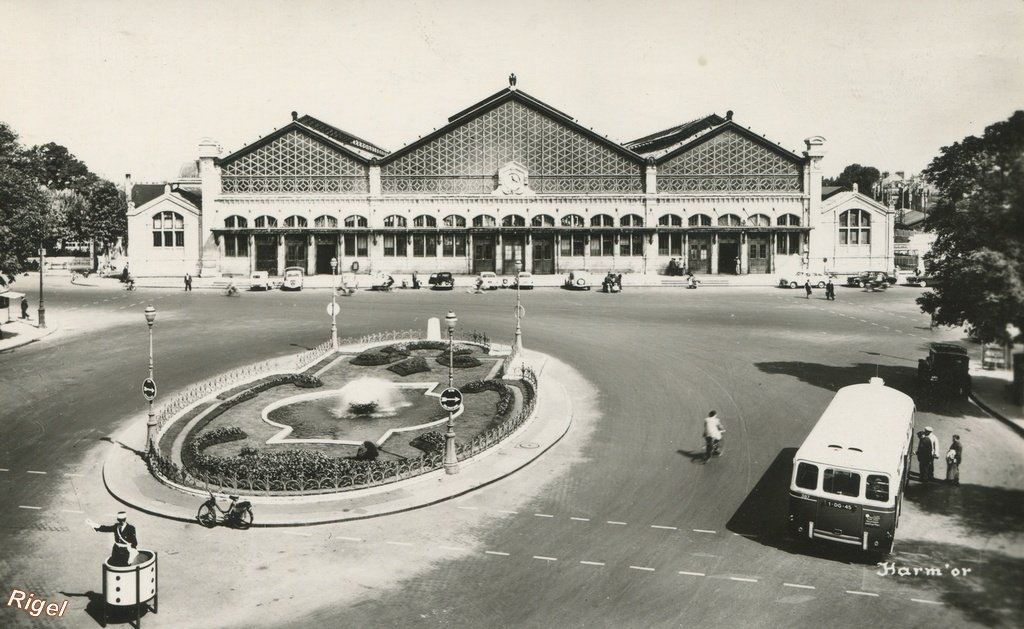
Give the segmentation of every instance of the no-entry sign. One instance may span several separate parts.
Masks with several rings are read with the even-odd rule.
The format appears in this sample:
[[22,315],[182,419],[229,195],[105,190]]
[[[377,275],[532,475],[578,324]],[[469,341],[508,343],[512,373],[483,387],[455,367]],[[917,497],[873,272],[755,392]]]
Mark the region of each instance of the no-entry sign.
[[157,391],[156,382],[151,378],[145,378],[143,385],[143,395],[147,401],[152,401],[155,397]]
[[463,397],[461,392],[456,388],[447,388],[440,394],[440,404],[443,410],[451,412],[458,410],[462,403]]

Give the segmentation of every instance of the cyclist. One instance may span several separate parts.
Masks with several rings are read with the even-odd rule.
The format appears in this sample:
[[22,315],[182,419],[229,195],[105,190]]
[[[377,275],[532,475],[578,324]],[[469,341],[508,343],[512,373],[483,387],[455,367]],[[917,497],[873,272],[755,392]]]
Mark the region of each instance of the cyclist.
[[711,410],[708,415],[704,420],[704,429],[703,433],[705,440],[705,452],[704,461],[706,462],[710,459],[712,455],[719,456],[721,452],[720,444],[724,430],[715,410]]

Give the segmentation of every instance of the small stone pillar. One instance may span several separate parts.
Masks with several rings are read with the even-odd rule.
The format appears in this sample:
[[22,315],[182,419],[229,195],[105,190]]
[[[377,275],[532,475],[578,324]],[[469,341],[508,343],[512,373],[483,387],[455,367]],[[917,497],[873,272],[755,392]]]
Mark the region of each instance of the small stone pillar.
[[441,341],[440,320],[438,317],[432,317],[428,319],[427,326],[427,340],[434,341]]

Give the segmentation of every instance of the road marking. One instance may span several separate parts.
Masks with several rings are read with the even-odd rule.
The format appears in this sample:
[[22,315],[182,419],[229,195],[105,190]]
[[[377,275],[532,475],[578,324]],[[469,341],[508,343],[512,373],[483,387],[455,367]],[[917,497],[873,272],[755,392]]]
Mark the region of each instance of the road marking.
[[846,593],[850,594],[866,596],[875,597],[880,596],[876,593],[865,592],[859,591],[853,591],[847,590]]
[[656,569],[649,567],[635,566],[631,565],[629,567],[630,569],[653,572]]
[[85,476],[83,474],[71,473],[65,473],[64,476],[67,477],[81,477]]
[[42,508],[43,507],[33,506],[19,505],[19,508],[25,509],[36,510],[41,510]]
[[478,507],[466,506],[457,506],[458,509],[469,510],[478,510]]
[[697,529],[691,529],[695,532],[711,534],[716,534],[717,532],[713,530]]
[[83,514],[84,512],[85,511],[78,510],[62,509],[61,511],[63,512],[75,514]]
[[413,546],[413,544],[411,543],[405,542],[389,541],[384,542],[387,544],[401,546]]
[[338,539],[348,541],[355,541],[359,542],[364,541],[363,539],[355,537],[351,537],[339,536]]
[[814,586],[784,582],[784,586],[796,588],[807,589],[816,589],[816,587]]
[[651,528],[669,530],[678,530],[678,528],[673,526],[651,525]]
[[588,522],[591,520],[589,518],[571,517],[570,516],[570,520]]
[[281,533],[289,535],[307,537],[311,537],[312,535],[311,533],[282,530]]
[[603,562],[597,562],[581,560],[580,563],[586,565],[600,566],[604,566],[606,564]]
[[879,324],[875,322],[871,322],[871,325],[875,326],[879,326]]
[[540,556],[533,556],[534,559],[549,561],[557,561],[557,558],[552,557]]
[[39,474],[44,475],[48,473],[44,471],[40,471],[28,470],[27,473],[34,474]]
[[910,601],[926,604],[939,605],[943,605],[944,603],[937,601],[926,600],[924,599],[911,598]]
[[502,556],[509,556],[509,553],[497,551],[484,551],[485,553],[486,554]]
[[464,547],[442,546],[438,547],[444,550],[459,551],[465,550],[464,549]]
[[607,524],[616,525],[627,525],[627,523],[626,522],[616,521],[607,521]]
[[693,576],[697,576],[702,577],[706,576],[705,573],[695,572],[683,571],[679,571],[679,574],[684,575]]
[[757,539],[758,535],[752,534],[733,533],[734,536],[741,536],[750,539]]
[[545,514],[535,513],[533,514],[535,517],[548,518],[553,518],[554,516],[549,514]]
[[757,579],[737,577],[727,577],[731,580],[740,582],[744,582],[757,583],[758,581]]
[[517,515],[517,512],[509,510],[502,509],[498,509],[497,512],[506,514]]
[[0,472],[9,472],[9,469],[7,468],[0,468]]

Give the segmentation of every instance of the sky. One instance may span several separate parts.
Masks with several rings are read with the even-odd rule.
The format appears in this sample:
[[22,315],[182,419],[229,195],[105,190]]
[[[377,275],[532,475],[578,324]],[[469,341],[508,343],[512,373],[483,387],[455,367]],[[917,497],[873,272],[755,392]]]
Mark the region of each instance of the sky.
[[824,175],[833,177],[851,162],[909,174],[921,170],[945,147],[1024,108],[1024,3],[1019,0],[927,0],[834,2],[727,0],[261,0],[236,1],[0,0],[0,120],[11,126],[26,146],[54,141],[65,146],[95,172],[118,183],[130,172],[135,182],[174,179],[182,163],[196,159],[199,140],[209,136],[231,153],[289,123],[292,111],[313,116],[392,151],[445,124],[449,116],[508,86],[508,74],[517,74],[518,88],[615,141],[624,142],[709,114],[734,111],[734,121],[797,153],[804,151],[803,139],[817,135],[826,137]]

